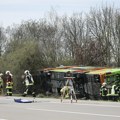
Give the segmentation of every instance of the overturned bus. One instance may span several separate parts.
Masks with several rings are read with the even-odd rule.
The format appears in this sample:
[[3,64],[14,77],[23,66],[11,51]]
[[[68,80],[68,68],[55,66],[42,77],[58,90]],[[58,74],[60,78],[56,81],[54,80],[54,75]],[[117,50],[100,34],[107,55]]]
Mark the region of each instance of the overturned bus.
[[[66,79],[64,78],[66,73],[69,71],[72,73],[72,77],[74,77],[74,85],[75,91],[77,95],[77,97],[87,99],[101,99],[100,90],[103,83],[106,82],[108,89],[107,97],[108,95],[110,100],[111,96],[115,96],[112,88],[115,83],[116,86],[116,83],[119,90],[120,90],[120,69],[118,68],[112,68],[98,67],[84,66],[86,67],[69,66],[62,66],[64,67],[60,67],[49,69],[50,73],[51,71],[51,76],[52,92],[56,94],[60,95],[60,91],[63,86],[65,85]],[[118,91],[116,96],[119,96],[120,94]],[[116,95],[116,92],[115,93]]]

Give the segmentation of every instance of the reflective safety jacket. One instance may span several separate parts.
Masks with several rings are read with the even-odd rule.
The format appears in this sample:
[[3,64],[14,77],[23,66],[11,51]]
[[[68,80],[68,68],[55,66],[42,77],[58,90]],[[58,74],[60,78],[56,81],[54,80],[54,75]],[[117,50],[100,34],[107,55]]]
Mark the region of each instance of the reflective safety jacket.
[[13,87],[13,82],[6,82],[6,89],[12,89]]
[[34,81],[32,75],[30,74],[25,76],[25,81],[24,81],[26,86],[33,85],[34,85]]
[[3,80],[0,76],[0,88],[4,87],[3,86]]
[[101,91],[101,96],[106,96],[108,94],[107,87],[105,86],[101,86],[100,93]]
[[6,75],[6,89],[10,89],[13,88],[13,84],[12,80],[13,82],[12,74],[8,74],[10,75]]

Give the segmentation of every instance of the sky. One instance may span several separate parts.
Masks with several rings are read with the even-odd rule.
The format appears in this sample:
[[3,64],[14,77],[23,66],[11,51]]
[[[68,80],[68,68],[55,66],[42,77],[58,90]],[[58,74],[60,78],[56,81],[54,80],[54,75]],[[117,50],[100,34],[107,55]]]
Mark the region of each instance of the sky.
[[7,26],[11,26],[15,24],[19,24],[23,21],[32,20],[38,20],[42,18],[43,18],[48,15],[48,14],[52,9],[56,11],[59,16],[61,16],[65,14],[69,16],[73,14],[74,13],[81,13],[81,12],[85,13],[89,12],[90,8],[96,8],[96,9],[107,4],[108,5],[114,5],[115,8],[119,9],[120,7],[120,0],[0,0],[0,26],[7,27]]

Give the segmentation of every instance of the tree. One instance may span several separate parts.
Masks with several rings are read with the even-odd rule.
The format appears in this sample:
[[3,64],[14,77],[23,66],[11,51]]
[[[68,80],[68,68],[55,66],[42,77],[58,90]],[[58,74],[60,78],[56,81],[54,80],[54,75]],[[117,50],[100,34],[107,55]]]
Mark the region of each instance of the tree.
[[3,27],[0,27],[0,57],[3,53],[5,48],[6,40],[5,32]]

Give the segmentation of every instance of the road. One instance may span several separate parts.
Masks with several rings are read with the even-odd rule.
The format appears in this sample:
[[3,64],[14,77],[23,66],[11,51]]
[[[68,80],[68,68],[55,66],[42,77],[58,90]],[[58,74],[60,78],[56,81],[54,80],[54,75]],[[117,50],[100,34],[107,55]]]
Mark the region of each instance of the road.
[[8,97],[0,97],[0,120],[120,120],[120,102],[112,102],[106,101],[108,102],[102,101],[98,101],[82,100],[78,100],[77,104],[76,102],[70,103],[70,100],[64,100],[62,104],[59,99],[45,98],[36,98],[34,103],[18,103],[14,102],[14,98],[19,98],[23,99],[32,100],[32,98],[28,97],[25,98],[21,97],[13,97],[15,96],[10,97],[6,96]]

